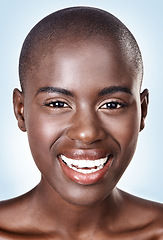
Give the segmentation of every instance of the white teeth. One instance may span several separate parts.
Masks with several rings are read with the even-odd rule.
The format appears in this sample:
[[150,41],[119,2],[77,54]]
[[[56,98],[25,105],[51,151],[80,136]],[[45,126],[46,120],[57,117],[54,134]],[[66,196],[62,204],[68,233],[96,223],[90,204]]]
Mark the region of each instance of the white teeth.
[[87,174],[95,172],[103,168],[102,166],[101,166],[96,169],[83,169],[79,168],[79,169],[75,167],[69,166],[71,168],[75,171],[85,174]]
[[[69,167],[78,172],[80,172],[84,174],[86,174],[90,173],[95,172],[103,168],[108,158],[107,157],[94,160],[79,160],[68,158],[63,155],[61,155],[61,158]],[[90,168],[88,169],[85,168]]]
[[87,160],[87,166],[88,168],[92,168],[95,167],[95,162],[93,161]]
[[78,164],[76,160],[72,160],[68,159],[71,161],[69,161],[71,164],[76,166]]
[[83,161],[78,160],[78,164],[77,167],[80,168],[85,168],[86,165],[87,167],[87,160],[81,160]]
[[98,166],[102,165],[104,163],[101,164],[101,160],[99,159],[100,160],[95,160],[96,162],[96,166]]

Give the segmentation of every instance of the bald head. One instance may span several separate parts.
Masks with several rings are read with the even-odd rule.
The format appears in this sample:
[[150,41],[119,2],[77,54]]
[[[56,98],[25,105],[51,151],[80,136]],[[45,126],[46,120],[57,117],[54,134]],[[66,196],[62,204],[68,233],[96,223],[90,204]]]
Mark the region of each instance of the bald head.
[[20,57],[19,68],[20,81],[23,92],[24,91],[26,82],[28,78],[37,67],[39,63],[39,59],[45,56],[58,46],[60,43],[68,44],[71,42],[85,42],[92,41],[96,40],[109,45],[112,41],[117,48],[117,51],[121,53],[126,62],[137,75],[141,84],[143,72],[143,66],[141,54],[137,43],[135,39],[131,33],[123,23],[111,14],[105,11],[99,9],[88,7],[74,7],[61,10],[53,13],[42,19],[39,23],[35,25],[26,38],[23,45]]

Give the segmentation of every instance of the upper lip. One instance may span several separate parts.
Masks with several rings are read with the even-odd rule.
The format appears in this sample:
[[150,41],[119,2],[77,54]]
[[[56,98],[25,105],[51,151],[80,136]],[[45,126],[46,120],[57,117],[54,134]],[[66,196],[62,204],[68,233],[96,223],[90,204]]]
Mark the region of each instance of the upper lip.
[[59,154],[59,155],[63,155],[67,157],[68,158],[79,160],[94,160],[107,157],[110,153],[109,154],[106,150],[102,149],[69,149],[71,150],[66,150]]

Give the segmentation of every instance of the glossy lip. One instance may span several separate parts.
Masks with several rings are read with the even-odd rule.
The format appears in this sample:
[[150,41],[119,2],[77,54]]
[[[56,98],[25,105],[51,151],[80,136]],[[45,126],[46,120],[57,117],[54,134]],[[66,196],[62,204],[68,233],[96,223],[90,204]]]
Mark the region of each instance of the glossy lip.
[[101,149],[73,149],[71,150],[66,150],[59,154],[59,155],[63,155],[67,157],[68,158],[79,160],[94,160],[102,158],[106,158],[104,157],[109,156],[105,150]]
[[[63,162],[59,154],[58,158],[59,162],[64,173],[68,178],[74,182],[78,183],[82,185],[89,185],[94,184],[102,180],[106,174],[109,170],[112,164],[113,160],[113,156],[114,155],[110,154],[108,155],[108,159],[106,163],[103,168],[95,172],[91,173],[84,174],[76,171],[68,167],[66,163]],[[91,160],[95,160],[97,159],[106,157],[106,153],[104,156],[103,151],[87,151],[79,150],[76,152],[70,152],[66,154],[62,154],[69,158],[75,159],[79,160],[80,159],[86,160],[84,159]]]

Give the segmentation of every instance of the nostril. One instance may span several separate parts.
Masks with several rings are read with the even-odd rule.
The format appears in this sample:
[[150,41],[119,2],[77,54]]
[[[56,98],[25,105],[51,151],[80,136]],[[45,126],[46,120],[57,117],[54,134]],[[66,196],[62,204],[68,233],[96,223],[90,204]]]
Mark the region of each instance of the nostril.
[[67,136],[70,140],[83,142],[83,143],[87,144],[91,144],[96,142],[99,141],[104,140],[106,137],[106,133],[104,129],[99,125],[98,126],[94,124],[90,126],[84,126],[81,124],[77,126],[72,126],[68,129],[67,130]]

